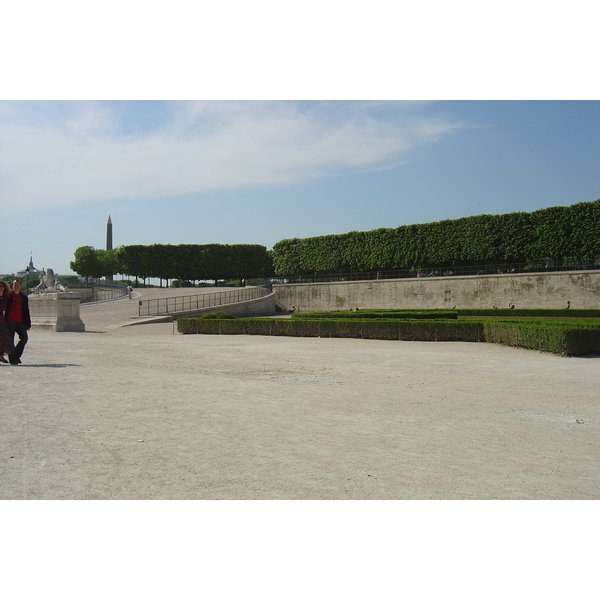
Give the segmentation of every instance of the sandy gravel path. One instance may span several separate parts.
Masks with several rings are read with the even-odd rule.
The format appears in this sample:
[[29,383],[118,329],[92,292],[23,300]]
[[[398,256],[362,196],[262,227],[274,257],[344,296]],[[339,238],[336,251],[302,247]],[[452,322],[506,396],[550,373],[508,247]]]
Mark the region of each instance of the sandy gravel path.
[[137,299],[81,307],[86,333],[32,332],[20,367],[0,366],[0,499],[598,499],[600,495],[600,357],[568,358],[487,344],[414,342],[236,336],[175,335],[172,323],[116,327],[137,315],[137,300],[183,294],[181,290],[143,290]]

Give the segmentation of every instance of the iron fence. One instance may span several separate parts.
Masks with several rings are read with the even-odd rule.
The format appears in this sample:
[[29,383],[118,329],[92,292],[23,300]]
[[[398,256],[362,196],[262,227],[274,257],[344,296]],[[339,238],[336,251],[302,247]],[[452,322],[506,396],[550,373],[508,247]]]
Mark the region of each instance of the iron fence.
[[108,301],[127,296],[126,283],[105,281],[99,280],[89,284],[89,287],[68,287],[68,291],[77,292],[80,296],[80,304],[87,303]]
[[184,296],[146,300],[140,300],[138,310],[139,316],[160,316],[169,314],[219,306],[241,302],[261,298],[272,292],[266,287],[247,287],[241,289]]
[[546,262],[475,265],[467,266],[449,266],[392,270],[386,270],[362,272],[309,275],[272,277],[272,284],[316,283],[325,282],[356,281],[390,279],[399,279],[425,277],[438,277],[461,276],[507,274],[524,273],[543,273],[561,271],[592,270],[600,270],[600,261],[595,261],[571,263],[550,260]]

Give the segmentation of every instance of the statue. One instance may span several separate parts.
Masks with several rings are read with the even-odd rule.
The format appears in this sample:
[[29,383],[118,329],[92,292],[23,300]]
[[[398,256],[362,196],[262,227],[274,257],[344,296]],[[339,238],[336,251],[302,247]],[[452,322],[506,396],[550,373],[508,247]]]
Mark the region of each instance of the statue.
[[48,291],[54,291],[55,289],[55,277],[53,269],[49,268],[48,267],[46,274],[46,278],[45,276],[44,282]]
[[38,294],[48,292],[58,292],[56,291],[64,292],[65,288],[56,280],[55,275],[53,269],[47,268],[45,275],[43,271],[40,274],[40,283],[32,289],[32,293]]
[[76,293],[69,292],[57,279],[52,269],[47,269],[45,273],[41,271],[39,284],[30,291],[29,302],[30,311],[33,328],[48,329],[59,332],[66,331],[85,331],[85,325],[80,317],[80,296]]
[[45,287],[45,285],[44,280],[45,276],[43,271],[41,271],[39,275],[39,284],[31,289],[30,294],[37,293],[41,293],[41,292]]

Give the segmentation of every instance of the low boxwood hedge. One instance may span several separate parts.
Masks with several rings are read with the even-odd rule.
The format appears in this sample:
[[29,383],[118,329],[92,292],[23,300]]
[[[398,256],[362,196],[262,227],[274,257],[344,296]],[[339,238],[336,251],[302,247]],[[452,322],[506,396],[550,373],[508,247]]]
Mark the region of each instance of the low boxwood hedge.
[[342,319],[346,320],[353,319],[359,319],[363,320],[370,319],[423,319],[428,320],[439,319],[443,320],[454,319],[458,319],[458,312],[447,310],[382,310],[333,311],[329,312],[299,313],[292,313],[291,318],[304,320],[309,319]]
[[600,353],[600,329],[599,325],[585,324],[548,323],[531,321],[527,322],[497,322],[489,321],[482,323],[485,341],[493,343],[500,343],[517,347],[536,349],[563,355],[574,356],[595,353]]
[[364,319],[286,319],[267,318],[223,319],[184,318],[177,321],[178,332],[184,334],[226,334],[267,335],[305,337],[326,337],[426,341],[458,341],[499,343],[519,347],[573,356],[600,352],[600,326],[594,324],[523,321],[432,320]]
[[460,317],[478,317],[487,316],[510,317],[561,317],[561,318],[568,317],[600,317],[600,309],[513,309],[503,308],[501,309],[457,309],[457,312]]
[[204,320],[213,320],[218,319],[216,320],[229,319],[235,319],[232,315],[223,311],[217,311],[215,312],[206,313],[196,318]]
[[322,319],[270,319],[252,318],[217,322],[189,318],[177,320],[179,333],[273,335],[304,337],[335,337],[369,339],[388,339],[444,341],[478,341],[482,338],[483,332],[481,324],[477,322],[460,322],[456,320],[436,321],[415,320],[399,322],[393,319],[388,320]]

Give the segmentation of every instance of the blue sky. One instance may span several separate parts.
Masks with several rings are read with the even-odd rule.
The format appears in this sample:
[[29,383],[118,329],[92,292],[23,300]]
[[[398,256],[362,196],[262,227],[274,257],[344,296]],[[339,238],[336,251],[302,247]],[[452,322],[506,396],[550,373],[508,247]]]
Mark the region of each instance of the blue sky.
[[165,243],[257,243],[270,247],[280,239],[332,234],[456,218],[475,214],[525,211],[600,199],[600,101],[1,101],[0,106],[0,203],[3,215],[12,214],[11,226],[2,237],[0,274],[24,269],[32,252],[35,265],[68,275],[74,250],[85,244],[104,249],[107,218],[112,217],[114,245]]
[[568,10],[540,9],[538,2],[508,0],[500,10],[474,1],[403,3],[374,0],[366,11],[361,3],[307,0],[300,10],[272,0],[201,5],[174,0],[167,11],[131,0],[92,2],[74,11],[72,2],[8,5],[0,51],[5,58],[0,96],[0,274],[23,270],[32,253],[35,265],[68,275],[75,248],[84,245],[104,248],[107,218],[112,217],[114,244],[255,243],[270,247],[280,239],[342,233],[489,213],[524,211],[600,198],[600,98],[596,76],[596,17],[589,3],[573,0]]

